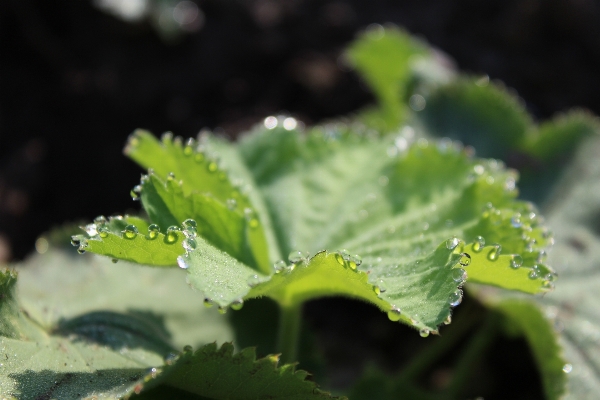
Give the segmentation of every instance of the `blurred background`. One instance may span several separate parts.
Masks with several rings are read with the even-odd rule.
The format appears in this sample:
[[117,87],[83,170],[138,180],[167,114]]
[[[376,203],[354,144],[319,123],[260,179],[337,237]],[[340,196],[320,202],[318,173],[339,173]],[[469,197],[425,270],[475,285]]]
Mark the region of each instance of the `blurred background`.
[[395,22],[449,55],[461,70],[501,80],[518,92],[533,115],[540,120],[577,105],[600,114],[600,2],[589,0],[516,0],[512,1],[442,0],[429,1],[355,0],[200,0],[7,0],[0,2],[0,262],[19,260],[34,249],[35,239],[45,231],[66,221],[88,221],[100,214],[122,213],[137,209],[128,192],[138,181],[140,170],[121,154],[127,135],[140,126],[157,134],[168,130],[184,137],[195,136],[201,128],[218,129],[233,138],[270,114],[286,112],[310,125],[351,112],[373,101],[371,94],[339,57],[358,31],[373,23]]

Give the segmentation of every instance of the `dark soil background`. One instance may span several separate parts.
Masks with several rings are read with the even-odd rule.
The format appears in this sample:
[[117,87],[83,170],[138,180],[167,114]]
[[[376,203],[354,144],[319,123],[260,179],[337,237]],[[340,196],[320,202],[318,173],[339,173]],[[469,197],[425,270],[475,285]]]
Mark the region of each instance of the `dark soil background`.
[[[0,261],[17,261],[33,250],[37,236],[66,221],[88,221],[100,214],[122,213],[137,208],[128,193],[138,181],[140,170],[120,153],[129,133],[141,126],[157,134],[169,130],[184,137],[195,136],[201,128],[220,128],[233,137],[269,115],[285,111],[310,124],[356,110],[372,101],[371,95],[355,74],[340,66],[337,59],[348,42],[368,24],[394,22],[450,55],[461,70],[501,80],[516,90],[538,120],[579,105],[600,114],[600,3],[590,0],[437,0],[433,1],[359,0],[204,0],[196,2],[204,16],[203,23],[177,40],[164,41],[148,21],[129,23],[96,9],[90,0],[7,0],[0,2]],[[391,324],[377,310],[362,304],[351,306],[355,317],[348,320],[348,303],[330,300],[308,304],[309,323],[318,333],[325,354],[339,361],[331,381],[341,386],[358,376],[359,370],[344,371],[343,367],[377,361],[393,370],[398,366],[386,364],[392,359],[405,358],[419,338],[408,328]],[[524,345],[502,339],[479,374],[477,383],[490,398],[537,398],[541,393],[532,362],[519,356],[526,352]],[[376,341],[385,352],[363,347],[349,356],[345,349],[365,341],[365,337]],[[497,367],[506,372],[506,381],[489,382],[479,376],[498,376]],[[513,379],[515,375],[532,384],[524,391]]]
[[128,134],[140,126],[158,134],[168,130],[185,137],[194,136],[202,128],[222,127],[232,137],[270,114],[286,111],[310,124],[355,110],[373,100],[354,73],[339,67],[338,56],[357,31],[372,23],[394,22],[449,54],[463,71],[488,75],[516,89],[536,117],[543,118],[577,105],[600,113],[600,3],[589,0],[532,0],[498,1],[455,0],[415,1],[204,0],[197,3],[204,16],[203,24],[176,41],[163,41],[148,21],[129,23],[98,10],[89,0],[7,0],[0,3],[0,260],[19,260],[32,250],[36,236],[64,221],[89,220],[100,214],[122,213],[135,206],[128,192],[138,181],[138,168],[120,154]]

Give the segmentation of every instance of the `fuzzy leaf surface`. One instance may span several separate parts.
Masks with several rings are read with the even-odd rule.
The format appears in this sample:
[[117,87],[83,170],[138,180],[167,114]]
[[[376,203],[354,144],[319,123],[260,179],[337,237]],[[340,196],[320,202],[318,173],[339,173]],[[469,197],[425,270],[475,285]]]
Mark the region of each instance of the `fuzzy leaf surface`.
[[[79,249],[96,254],[110,257],[115,260],[120,260],[153,266],[174,266],[178,256],[183,254],[182,241],[184,237],[183,232],[174,232],[168,237],[163,233],[149,231],[149,222],[141,218],[127,215],[119,218],[112,217],[105,223],[93,223],[83,227],[88,235],[78,235],[75,240],[80,242]],[[134,226],[137,233],[126,233],[125,228]]]
[[51,249],[46,254],[36,255],[17,267],[19,277],[16,289],[18,300],[13,297],[16,273],[4,272],[0,275],[1,300],[0,305],[0,343],[4,360],[0,373],[0,393],[1,397],[32,398],[119,398],[135,392],[137,386],[148,378],[150,367],[160,367],[166,354],[187,344],[202,345],[215,340],[231,340],[233,335],[226,321],[214,310],[207,310],[185,284],[179,272],[160,269],[141,269],[137,266],[124,263],[115,266],[106,258],[70,255],[65,252]]
[[[369,301],[384,311],[400,310],[402,317],[394,316],[421,329],[434,330],[449,314],[452,301],[461,295],[459,288],[468,274],[469,280],[532,293],[545,291],[543,279],[529,279],[529,273],[536,264],[539,272],[552,272],[549,268],[536,262],[545,243],[539,222],[533,215],[511,224],[532,206],[515,201],[515,175],[495,160],[488,161],[472,158],[451,141],[409,143],[406,137],[386,138],[357,134],[344,126],[317,127],[305,136],[278,126],[273,129],[258,128],[240,141],[239,150],[264,197],[282,254],[301,254],[297,267],[288,264],[280,273],[267,275],[259,274],[229,255],[204,245],[185,256],[190,283],[223,308],[240,299],[267,296],[287,305],[326,295],[344,295]],[[502,255],[493,260],[488,253],[497,246],[474,248],[479,236],[487,237],[504,246]],[[519,268],[510,268],[513,252],[524,260]],[[359,254],[363,261],[356,271],[352,267],[353,254]],[[466,271],[456,271],[462,262]],[[451,247],[447,243],[447,239],[456,240]],[[335,252],[345,248],[351,253]]]
[[[213,343],[204,346],[195,351],[185,351],[169,365],[165,366],[154,382],[150,381],[149,389],[159,384],[164,386],[176,388],[185,393],[193,394],[213,399],[247,400],[265,398],[276,400],[291,399],[303,400],[308,399],[346,399],[332,396],[326,392],[319,390],[316,384],[311,381],[307,380],[308,373],[301,370],[295,370],[295,366],[289,364],[278,367],[278,356],[270,356],[256,360],[255,348],[247,348],[234,354],[234,346],[227,342],[219,348]],[[153,395],[150,389],[147,395]]]
[[426,96],[426,107],[415,115],[432,134],[457,139],[475,147],[479,153],[486,157],[494,157],[506,159],[509,149],[518,147],[528,131],[534,126],[529,115],[516,97],[511,95],[505,88],[493,83],[487,83],[481,84],[478,80],[467,78],[458,78],[445,85],[441,85],[434,89]]
[[561,343],[567,363],[564,367],[564,372],[568,374],[567,399],[594,398],[600,389],[600,311],[598,307],[600,303],[600,226],[598,217],[600,213],[600,163],[597,158],[600,153],[600,139],[598,135],[594,135],[582,142],[577,151],[575,159],[554,188],[553,193],[547,204],[548,225],[554,230],[556,243],[548,258],[557,269],[560,276],[560,282],[555,291],[543,297],[540,302],[561,337]]

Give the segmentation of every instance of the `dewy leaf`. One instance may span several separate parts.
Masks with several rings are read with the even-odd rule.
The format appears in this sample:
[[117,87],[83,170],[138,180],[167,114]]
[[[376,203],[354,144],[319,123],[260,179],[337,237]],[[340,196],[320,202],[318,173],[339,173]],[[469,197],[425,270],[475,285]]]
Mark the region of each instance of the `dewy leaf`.
[[[547,290],[545,276],[552,271],[543,265],[543,229],[534,209],[525,203],[514,201],[516,175],[494,160],[487,161],[473,158],[456,143],[446,140],[434,143],[421,140],[411,145],[406,137],[386,138],[358,134],[341,125],[313,129],[306,137],[280,126],[275,119],[273,126],[258,129],[241,140],[239,149],[264,196],[282,254],[290,254],[289,263],[282,260],[275,263],[276,274],[267,278],[206,243],[184,256],[181,264],[188,268],[190,282],[221,308],[254,296],[269,296],[286,306],[320,296],[341,294],[369,301],[388,313],[391,319],[406,322],[426,331],[434,330],[450,313],[450,308],[460,303],[462,294],[460,287],[466,279],[532,293]],[[486,235],[491,240],[486,248],[483,243]]]
[[485,81],[469,78],[459,78],[446,85],[441,85],[433,89],[430,94],[424,94],[426,105],[422,111],[416,113],[417,117],[432,134],[457,139],[475,147],[480,154],[486,157],[506,158],[508,151],[519,146],[525,135],[533,126],[533,122],[523,106],[515,96],[510,95],[504,87]]
[[194,220],[193,236],[197,235],[205,239],[213,245],[241,261],[255,268],[269,271],[270,267],[264,234],[258,218],[252,210],[248,209],[241,212],[235,207],[228,207],[209,194],[192,193],[186,196],[183,192],[182,187],[172,179],[168,179],[164,182],[154,174],[150,173],[142,179],[141,200],[152,221],[156,222],[161,228],[166,230],[171,225],[190,219]]
[[[270,356],[257,360],[254,348],[247,348],[235,354],[233,346],[226,342],[219,348],[214,344],[209,344],[193,352],[189,350],[185,351],[178,358],[171,361],[156,378],[156,382],[150,382],[149,387],[158,383],[179,389],[185,392],[203,396],[203,398],[239,400],[262,399],[284,400],[325,399],[346,399],[333,396],[326,392],[319,390],[316,384],[307,379],[308,373],[301,370],[296,370],[294,365],[285,365],[278,367],[278,356]],[[151,388],[148,394],[153,394]]]
[[539,300],[544,307],[545,313],[552,321],[556,330],[561,333],[561,342],[567,362],[562,369],[569,379],[567,399],[595,398],[600,390],[600,302],[600,218],[600,163],[598,157],[600,153],[600,136],[594,135],[581,143],[572,164],[559,181],[547,203],[548,225],[554,229],[556,244],[549,256],[549,261],[555,265],[560,275],[560,282],[555,291]]
[[212,244],[260,271],[267,273],[270,268],[269,252],[261,218],[255,211],[238,178],[238,183],[234,185],[231,177],[220,166],[215,154],[209,155],[205,146],[191,139],[183,146],[180,138],[173,140],[171,135],[163,135],[162,143],[145,131],[138,130],[130,137],[125,153],[144,167],[151,167],[148,174],[143,176],[141,183],[131,194],[135,197],[141,197],[142,203],[152,222],[158,225],[163,231],[172,226],[177,226],[188,219],[196,220],[198,233]]
[[558,338],[551,324],[536,305],[529,301],[517,300],[504,300],[492,306],[494,309],[502,313],[505,317],[506,330],[515,335],[524,336],[532,350],[532,354],[538,366],[546,397],[549,400],[560,399],[564,393],[567,377],[563,370],[565,362],[562,356],[562,349],[558,343]]
[[380,103],[382,124],[387,128],[395,127],[405,118],[406,110],[404,103],[408,85],[413,77],[413,63],[420,55],[422,59],[429,54],[428,48],[398,28],[386,28],[376,25],[363,33],[349,48],[347,55],[351,63],[361,74],[369,84]]
[[179,231],[172,231],[161,233],[159,228],[155,225],[149,225],[147,221],[137,217],[126,216],[122,217],[112,217],[108,220],[101,216],[93,223],[83,227],[87,235],[77,235],[72,237],[72,244],[78,247],[80,253],[87,251],[93,253],[110,257],[116,260],[123,260],[151,266],[175,266],[177,262],[177,257],[185,253],[182,244],[185,235]]

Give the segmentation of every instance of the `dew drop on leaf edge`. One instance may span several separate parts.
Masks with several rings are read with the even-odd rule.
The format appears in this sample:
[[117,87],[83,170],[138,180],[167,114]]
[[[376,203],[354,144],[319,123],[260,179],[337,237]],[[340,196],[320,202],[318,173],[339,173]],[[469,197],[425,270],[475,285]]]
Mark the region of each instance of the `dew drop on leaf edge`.
[[523,260],[521,256],[517,254],[516,254],[512,256],[510,263],[511,268],[516,269],[517,269],[522,266],[523,262]]
[[452,250],[453,250],[457,247],[459,243],[459,239],[456,237],[452,237],[446,241],[446,245],[447,249]]
[[389,320],[395,322],[399,321],[401,317],[401,313],[400,309],[394,307],[388,311],[387,314]]
[[156,224],[152,224],[148,226],[148,238],[151,240],[153,240],[157,238],[160,232],[160,227]]
[[122,232],[123,233],[123,237],[127,239],[133,239],[137,236],[138,232],[138,230],[136,226],[129,224],[131,225],[127,225]]
[[424,338],[429,336],[430,332],[429,330],[424,328],[419,331],[420,336]]

